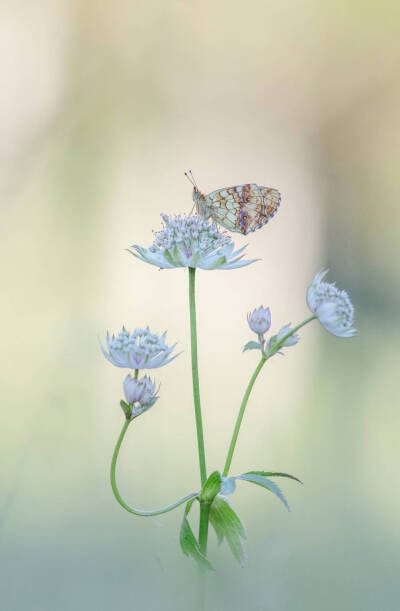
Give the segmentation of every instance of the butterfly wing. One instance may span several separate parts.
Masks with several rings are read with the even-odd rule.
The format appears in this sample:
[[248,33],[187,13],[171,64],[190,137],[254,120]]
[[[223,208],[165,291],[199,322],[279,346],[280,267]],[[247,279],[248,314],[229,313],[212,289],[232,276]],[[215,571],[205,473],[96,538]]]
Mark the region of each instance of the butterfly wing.
[[250,183],[214,191],[205,196],[205,202],[214,220],[219,224],[231,231],[241,233],[245,235],[260,228],[268,222],[275,214],[280,204],[280,193],[275,189],[259,186],[254,183]]

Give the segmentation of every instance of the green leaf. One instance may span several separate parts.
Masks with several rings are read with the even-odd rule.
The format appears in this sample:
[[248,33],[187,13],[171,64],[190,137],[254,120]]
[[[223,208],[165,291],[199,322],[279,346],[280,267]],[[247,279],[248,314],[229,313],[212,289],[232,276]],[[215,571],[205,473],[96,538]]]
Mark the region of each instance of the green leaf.
[[200,551],[198,542],[194,535],[187,518],[193,503],[195,499],[191,499],[187,504],[185,508],[183,519],[180,532],[180,543],[183,553],[187,556],[191,556],[201,565],[210,570],[214,570],[211,564]]
[[243,351],[243,352],[247,350],[262,349],[262,347],[260,343],[254,341],[250,341],[244,346]]
[[275,476],[284,477],[289,478],[298,482],[302,484],[303,482],[298,478],[289,474],[281,472],[277,472],[257,471],[250,471],[246,473],[270,477]]
[[201,491],[200,496],[200,502],[208,503],[212,503],[212,502],[216,496],[220,491],[221,485],[221,475],[218,471],[214,471],[208,478]]
[[219,544],[226,538],[228,544],[236,560],[243,566],[245,561],[245,552],[242,540],[245,538],[245,532],[242,524],[239,518],[226,499],[221,496],[216,496],[210,508],[210,520],[215,530]]
[[290,507],[287,501],[279,487],[271,480],[264,476],[254,473],[250,472],[239,475],[236,479],[240,479],[254,483],[267,489],[277,496],[284,504],[288,511],[290,511]]

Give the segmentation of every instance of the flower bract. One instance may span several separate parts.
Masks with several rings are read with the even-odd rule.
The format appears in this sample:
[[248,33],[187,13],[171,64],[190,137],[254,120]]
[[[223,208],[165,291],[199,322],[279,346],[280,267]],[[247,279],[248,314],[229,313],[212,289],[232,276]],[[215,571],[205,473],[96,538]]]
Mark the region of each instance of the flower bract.
[[106,341],[108,350],[101,346],[104,356],[114,365],[121,368],[138,369],[152,369],[161,367],[172,361],[177,356],[169,357],[176,345],[168,346],[165,340],[166,332],[161,336],[150,332],[149,327],[145,329],[137,329],[131,333],[123,327],[121,331],[116,335],[110,336],[107,331]]
[[338,289],[334,283],[323,282],[323,279],[329,270],[323,270],[316,274],[312,282],[307,291],[307,303],[312,313],[317,317],[319,321],[326,330],[335,336],[343,338],[351,337],[357,332],[353,327],[354,317],[354,308],[346,291]]
[[226,232],[219,231],[215,224],[196,215],[184,216],[169,216],[163,213],[164,228],[160,231],[155,233],[155,238],[153,244],[148,249],[134,244],[129,252],[143,261],[161,268],[169,269],[180,267],[202,268],[206,270],[219,269],[224,270],[237,268],[248,265],[256,260],[243,260],[245,246],[235,251],[233,242]]

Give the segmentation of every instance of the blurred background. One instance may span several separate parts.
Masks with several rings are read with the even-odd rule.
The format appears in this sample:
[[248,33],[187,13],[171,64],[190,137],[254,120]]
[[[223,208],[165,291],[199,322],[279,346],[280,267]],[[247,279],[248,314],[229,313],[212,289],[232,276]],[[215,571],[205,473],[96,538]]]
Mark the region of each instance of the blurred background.
[[241,270],[199,272],[197,286],[200,372],[208,469],[222,468],[242,393],[257,361],[255,353],[241,353],[250,336],[245,315],[260,304],[271,306],[273,331],[307,317],[304,291],[317,270],[329,266],[329,278],[348,290],[356,308],[358,337],[344,341],[328,335],[316,322],[302,330],[302,342],[265,366],[250,400],[232,466],[232,474],[255,468],[293,472],[305,483],[282,482],[292,513],[264,490],[242,482],[231,501],[247,528],[248,563],[241,570],[225,545],[219,549],[211,535],[210,554],[217,571],[208,578],[208,609],[262,611],[398,610],[399,559],[398,392],[399,284],[400,10],[398,2],[296,2],[126,1],[6,1],[0,7],[1,91],[0,101],[2,320],[0,515],[0,595],[5,611],[165,609],[173,611],[193,608],[194,564],[181,553],[178,540],[182,509],[154,519],[136,518],[123,511],[113,498],[108,479],[109,461],[124,418],[119,406],[125,372],[108,364],[98,348],[106,333],[148,325],[177,343],[183,354],[169,366],[154,372],[162,396],[151,412],[131,426],[121,452],[118,477],[122,493],[130,504],[145,508],[161,506],[199,487],[191,384],[186,270],[159,270],[135,259],[124,250],[134,243],[150,246],[153,231],[161,228],[160,212],[189,213],[192,190],[182,173],[190,167],[203,191],[252,181],[282,190],[282,206],[271,224],[247,238],[234,237],[238,246],[248,243],[247,254],[262,261]]

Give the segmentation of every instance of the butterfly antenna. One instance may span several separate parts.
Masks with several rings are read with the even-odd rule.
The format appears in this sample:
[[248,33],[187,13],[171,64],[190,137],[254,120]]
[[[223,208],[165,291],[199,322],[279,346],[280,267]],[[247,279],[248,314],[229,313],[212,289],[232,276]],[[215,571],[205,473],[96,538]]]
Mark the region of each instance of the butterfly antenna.
[[189,172],[186,172],[184,173],[187,178],[191,183],[198,192],[199,190],[198,188],[192,172],[190,169]]
[[194,185],[198,191],[199,191],[198,187],[192,172],[193,171],[189,170],[190,175],[192,179]]
[[193,186],[195,186],[188,172],[184,172],[185,177],[186,177]]

